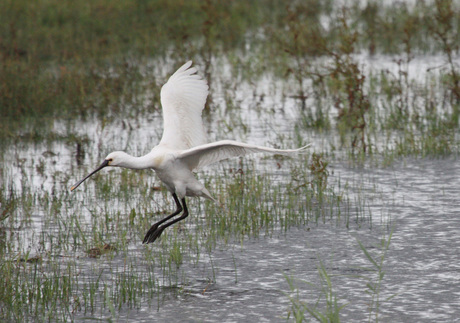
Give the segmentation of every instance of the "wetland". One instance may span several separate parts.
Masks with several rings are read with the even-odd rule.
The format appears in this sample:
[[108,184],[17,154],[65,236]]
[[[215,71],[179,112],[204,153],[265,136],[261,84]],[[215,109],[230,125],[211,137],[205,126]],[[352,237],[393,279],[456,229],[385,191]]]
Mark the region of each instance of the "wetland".
[[[454,1],[230,1],[107,1],[77,2],[8,0],[0,4],[0,71],[0,321],[121,321],[220,322],[337,321],[452,322],[460,318],[459,159],[460,61],[459,52],[460,6]],[[228,139],[281,148],[293,148],[312,143],[307,153],[291,157],[258,155],[234,159],[212,166],[196,174],[218,201],[188,199],[190,217],[165,231],[157,242],[143,246],[142,239],[150,225],[175,209],[174,201],[152,172],[115,169],[101,171],[73,193],[69,187],[97,166],[110,151],[123,150],[133,155],[143,155],[157,144],[163,132],[159,90],[174,70],[191,58],[200,75],[207,79],[211,91],[202,117],[210,141]]]

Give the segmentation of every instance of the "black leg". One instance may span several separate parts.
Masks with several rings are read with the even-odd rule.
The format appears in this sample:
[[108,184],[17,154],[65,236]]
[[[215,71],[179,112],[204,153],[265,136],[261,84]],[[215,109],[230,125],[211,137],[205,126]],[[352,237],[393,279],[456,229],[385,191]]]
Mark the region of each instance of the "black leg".
[[147,242],[148,243],[153,241],[148,241],[161,224],[163,223],[182,212],[183,208],[176,194],[177,193],[173,193],[173,197],[175,202],[177,206],[177,208],[175,212],[161,220],[152,225],[151,227],[145,236],[144,241],[143,239],[143,244]]
[[[143,243],[147,243],[147,244],[155,241],[162,233],[166,228],[174,224],[175,223],[184,219],[189,215],[185,200],[185,198],[182,199],[182,204],[181,211],[183,206],[183,212],[181,216],[180,217],[160,226],[157,226],[152,232],[152,227],[149,231],[144,239]],[[166,220],[165,219],[160,222],[162,223]],[[170,215],[167,219],[172,217]]]

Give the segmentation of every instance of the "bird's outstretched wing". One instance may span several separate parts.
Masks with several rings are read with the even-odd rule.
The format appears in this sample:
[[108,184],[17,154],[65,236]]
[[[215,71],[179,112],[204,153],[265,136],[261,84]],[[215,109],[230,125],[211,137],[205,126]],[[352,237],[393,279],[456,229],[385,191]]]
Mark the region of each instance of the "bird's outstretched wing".
[[252,153],[269,153],[286,155],[301,152],[311,145],[307,145],[297,149],[290,149],[286,150],[247,144],[230,140],[223,140],[191,148],[180,153],[177,157],[179,159],[187,165],[190,170],[198,170],[210,164],[229,158],[241,156]]
[[164,126],[163,135],[160,144],[175,150],[182,150],[201,145],[206,143],[206,133],[203,127],[201,115],[205,104],[208,93],[208,86],[205,80],[196,74],[197,70],[195,67],[191,67],[193,61],[188,61],[175,72],[163,86],[161,90],[161,101],[163,112]]

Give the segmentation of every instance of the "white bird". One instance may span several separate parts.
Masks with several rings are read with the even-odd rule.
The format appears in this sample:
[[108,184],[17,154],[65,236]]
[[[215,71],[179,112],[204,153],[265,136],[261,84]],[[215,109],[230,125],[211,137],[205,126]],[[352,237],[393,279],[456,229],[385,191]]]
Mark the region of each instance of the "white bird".
[[[169,191],[171,192],[177,207],[175,212],[163,219],[153,224],[145,236],[143,243],[150,243],[155,241],[167,227],[186,218],[189,215],[185,199],[186,196],[207,198],[214,201],[214,199],[204,185],[196,179],[193,173],[210,164],[233,157],[241,156],[252,153],[292,154],[306,149],[309,145],[296,149],[284,150],[254,145],[228,140],[207,143],[206,136],[201,117],[208,93],[208,87],[207,82],[196,74],[197,70],[190,60],[177,70],[161,88],[161,101],[163,112],[164,125],[163,134],[159,144],[146,155],[139,157],[135,157],[121,151],[111,152],[97,169],[71,187],[71,191],[75,190],[85,180],[100,170],[108,166],[113,166],[134,169],[153,169]],[[166,222],[182,212],[181,216],[168,222]]]

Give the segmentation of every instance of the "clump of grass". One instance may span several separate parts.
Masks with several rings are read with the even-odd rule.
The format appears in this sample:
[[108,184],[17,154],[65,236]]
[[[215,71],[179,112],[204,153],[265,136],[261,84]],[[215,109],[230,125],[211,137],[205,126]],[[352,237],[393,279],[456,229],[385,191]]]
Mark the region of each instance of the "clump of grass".
[[426,24],[428,18],[432,14],[427,12],[427,8],[431,5],[424,2],[418,2],[413,5],[406,2],[394,3],[388,6],[380,1],[367,1],[366,6],[360,6],[357,2],[351,9],[358,30],[362,35],[359,40],[360,46],[367,49],[370,55],[381,53],[394,55],[398,54],[408,45],[415,50],[421,52],[425,52],[432,48],[430,43],[432,39]]
[[[207,215],[203,218],[196,218],[197,235],[203,236],[204,243],[212,249],[218,240],[225,242],[236,240],[241,242],[247,237],[272,236],[273,232],[282,231],[287,232],[292,226],[307,225],[311,223],[318,224],[319,222],[348,220],[350,213],[346,206],[346,193],[340,183],[338,185],[329,183],[329,162],[323,154],[313,153],[308,163],[295,164],[289,167],[281,178],[269,173],[252,170],[255,166],[249,166],[245,163],[240,164],[241,168],[232,168],[228,170],[223,170],[217,177],[209,176],[206,185],[217,197],[226,197],[215,204],[204,201],[198,204],[198,211]],[[291,180],[285,181],[289,171]]]
[[[327,271],[326,267],[321,259],[318,259],[318,269],[319,283],[313,283],[291,277],[284,275],[289,286],[289,293],[287,293],[291,306],[287,316],[288,320],[292,316],[296,322],[302,322],[311,318],[319,322],[340,322],[340,311],[350,303],[341,305],[336,292],[334,291],[331,276]],[[368,277],[359,277],[366,280],[366,288],[365,292],[370,296],[369,315],[369,322],[379,322],[379,311],[382,303],[388,301],[397,296],[394,294],[382,301],[380,295],[385,274],[384,268],[384,264],[389,248],[393,231],[391,231],[388,236],[381,239],[380,246],[380,256],[374,257],[364,245],[361,241],[357,240],[360,249],[365,256],[371,267],[359,268],[373,274]],[[311,302],[304,301],[300,295],[300,288],[298,282],[304,284],[306,288],[316,290],[318,293],[317,301]]]
[[392,230],[388,236],[381,239],[380,247],[380,253],[379,257],[373,257],[361,241],[358,240],[359,247],[364,254],[367,259],[372,266],[368,268],[363,268],[375,274],[369,277],[366,286],[367,288],[366,293],[370,295],[371,299],[369,307],[369,322],[373,321],[372,318],[374,318],[377,323],[379,320],[379,310],[382,302],[388,301],[398,295],[393,295],[389,297],[382,301],[380,298],[380,294],[385,274],[383,266],[388,252],[393,232]]
[[[287,68],[287,75],[292,74],[298,85],[299,92],[297,97],[300,98],[302,110],[306,110],[306,101],[309,96],[305,89],[306,80],[311,80],[311,84],[314,89],[315,103],[321,108],[316,110],[317,119],[312,124],[319,128],[329,129],[329,125],[321,103],[321,95],[328,95],[334,106],[338,110],[337,127],[344,142],[348,133],[352,132],[351,146],[353,151],[357,149],[365,153],[368,147],[365,136],[367,125],[366,115],[370,107],[368,97],[365,91],[365,76],[353,58],[358,44],[358,33],[350,27],[350,12],[343,7],[341,12],[332,14],[330,23],[331,27],[327,30],[320,25],[320,16],[323,12],[320,4],[316,5],[297,8],[291,11],[289,7],[287,18],[289,37],[281,38],[280,44],[284,47],[294,65]],[[311,60],[316,57],[326,58],[321,69],[315,67]]]
[[[290,216],[286,217],[286,221],[292,225],[306,224],[310,222],[317,224],[321,221],[324,223],[330,220],[348,224],[351,213],[347,206],[350,202],[347,196],[347,185],[343,185],[338,178],[336,183],[331,183],[329,165],[330,162],[325,154],[321,154],[313,153],[309,162],[304,165],[298,166],[294,166],[291,171],[292,180],[287,185],[287,190],[294,193],[290,199],[298,207],[289,212]],[[298,214],[304,214],[300,218]]]
[[324,54],[324,48],[327,41],[327,34],[320,22],[322,15],[330,9],[331,2],[325,1],[310,0],[305,2],[286,5],[285,17],[283,17],[283,22],[287,25],[287,30],[272,30],[274,35],[274,39],[289,58],[292,63],[292,66],[287,67],[285,73],[286,76],[292,75],[297,83],[298,91],[296,98],[300,99],[302,110],[306,110],[306,101],[309,95],[307,94],[306,83],[309,78],[313,78],[317,75],[312,71],[312,65],[311,58],[317,56]]
[[308,170],[310,171],[310,175],[307,177],[305,177],[306,173],[302,172],[295,171],[293,181],[298,183],[295,187],[296,192],[299,188],[310,189],[314,196],[318,199],[319,203],[322,202],[328,189],[328,180],[329,172],[328,168],[329,162],[325,159],[324,154],[313,153],[311,157],[311,161],[308,166]]
[[367,114],[371,106],[369,101],[368,96],[365,92],[365,77],[359,67],[352,57],[355,51],[356,42],[358,36],[357,32],[350,30],[349,23],[347,20],[347,12],[344,10],[339,17],[340,24],[337,26],[340,41],[335,50],[329,51],[329,55],[333,60],[333,64],[328,79],[330,90],[334,103],[335,108],[338,110],[338,121],[337,126],[342,138],[345,138],[345,133],[351,130],[352,134],[351,145],[353,153],[356,149],[366,153],[368,146],[366,139],[367,123]]
[[429,21],[429,30],[433,33],[436,40],[441,46],[442,52],[446,56],[448,69],[447,76],[443,81],[451,93],[451,103],[454,104],[456,119],[458,123],[458,118],[460,102],[460,75],[458,71],[458,67],[454,59],[454,55],[458,52],[459,46],[459,42],[458,31],[459,25],[456,19],[460,13],[460,8],[455,8],[452,0],[443,1],[441,0],[437,0],[434,2],[435,6],[435,10],[433,19]]
[[214,242],[217,237],[223,238],[226,241],[232,237],[241,240],[247,236],[258,236],[260,231],[264,229],[269,233],[273,230],[279,216],[279,209],[277,205],[280,198],[279,193],[279,188],[272,186],[270,190],[266,189],[271,177],[259,175],[244,166],[242,169],[231,169],[229,174],[224,174],[224,178],[228,176],[227,180],[223,181],[218,178],[214,179],[216,182],[213,191],[220,196],[226,196],[225,201],[213,204],[205,204],[206,219],[206,224],[199,225],[214,233],[209,236]]
[[299,288],[295,283],[295,279],[291,277],[285,276],[289,286],[290,292],[288,296],[291,303],[291,308],[286,319],[290,319],[291,313],[296,322],[302,322],[308,319],[307,314],[312,318],[324,323],[329,322],[340,322],[340,312],[347,304],[339,305],[339,300],[336,293],[333,288],[332,280],[326,268],[321,260],[319,260],[318,271],[319,283],[315,284],[304,281],[301,282],[319,291],[319,296],[314,304],[310,304],[300,299]]

